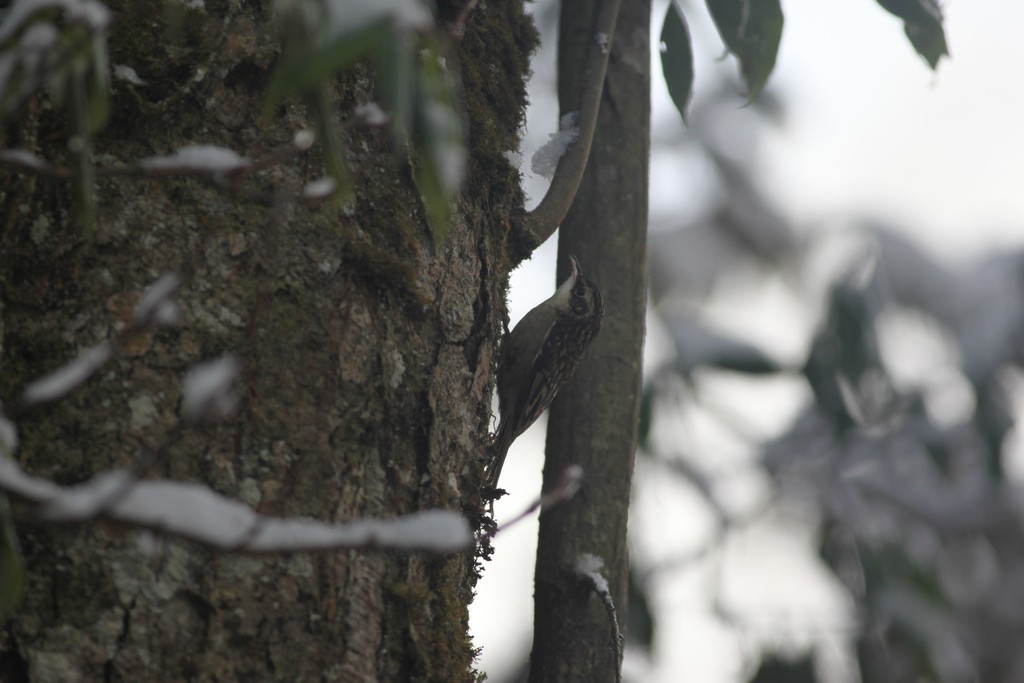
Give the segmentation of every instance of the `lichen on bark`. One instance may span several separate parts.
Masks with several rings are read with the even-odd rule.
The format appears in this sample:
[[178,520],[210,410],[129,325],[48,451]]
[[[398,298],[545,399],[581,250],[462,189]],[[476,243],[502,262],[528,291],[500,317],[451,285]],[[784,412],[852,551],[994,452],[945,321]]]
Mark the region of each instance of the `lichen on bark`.
[[[145,475],[201,482],[264,513],[343,521],[441,507],[479,516],[479,471],[489,423],[492,361],[505,314],[507,230],[523,203],[516,172],[501,153],[517,147],[525,103],[525,78],[536,35],[520,3],[480,3],[450,51],[469,125],[469,169],[447,244],[433,245],[416,188],[379,131],[346,129],[346,160],[357,173],[354,200],[347,206],[250,201],[254,195],[288,198],[325,172],[317,152],[253,175],[246,194],[234,195],[195,178],[103,177],[98,184],[99,218],[93,239],[75,228],[66,181],[1,171],[0,211],[8,219],[0,237],[1,330],[0,400],[22,433],[18,462],[31,473],[72,485],[110,467],[133,466],[145,452],[166,448]],[[473,551],[447,558],[350,553],[258,558],[226,554],[99,525],[54,526],[15,508],[29,573],[24,602],[0,633],[0,676],[5,680],[204,680],[473,681],[467,610],[476,578]],[[114,82],[112,120],[95,142],[97,164],[123,163],[197,144],[221,145],[253,159],[288,142],[312,121],[300,102],[288,102],[269,123],[261,118],[263,92],[279,52],[270,3],[207,2],[202,10],[169,1],[150,5],[112,0],[111,62],[133,66],[147,85]],[[136,338],[85,385],[51,406],[26,406],[19,398],[26,383],[124,329],[144,288],[169,269],[181,273],[182,324]],[[181,378],[192,364],[228,352],[244,368],[235,388],[241,408],[229,422],[178,429]],[[62,113],[41,95],[3,129],[0,142],[63,163],[67,140]],[[337,116],[373,97],[373,66],[364,64],[336,79]],[[460,4],[440,3],[440,23],[453,21]]]

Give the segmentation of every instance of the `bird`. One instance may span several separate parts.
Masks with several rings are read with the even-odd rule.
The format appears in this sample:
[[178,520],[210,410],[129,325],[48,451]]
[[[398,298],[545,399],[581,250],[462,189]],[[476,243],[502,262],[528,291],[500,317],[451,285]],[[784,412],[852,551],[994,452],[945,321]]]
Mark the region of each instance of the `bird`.
[[493,440],[493,451],[486,473],[486,487],[495,491],[510,446],[549,406],[559,390],[576,372],[588,347],[600,330],[604,312],[602,298],[596,285],[583,275],[578,260],[570,254],[571,274],[556,290],[552,296],[529,311],[504,339],[499,360],[497,385],[499,404],[500,423]]

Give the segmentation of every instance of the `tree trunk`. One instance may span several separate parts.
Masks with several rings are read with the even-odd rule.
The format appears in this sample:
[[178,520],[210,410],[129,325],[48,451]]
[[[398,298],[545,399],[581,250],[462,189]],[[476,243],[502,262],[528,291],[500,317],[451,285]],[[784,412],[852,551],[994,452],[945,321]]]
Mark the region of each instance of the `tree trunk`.
[[[627,607],[628,563],[626,532],[641,383],[646,291],[646,245],[650,103],[650,4],[643,0],[622,1],[615,31],[597,126],[587,168],[569,215],[560,227],[559,260],[563,267],[558,279],[567,275],[568,254],[576,254],[586,275],[600,288],[605,308],[604,324],[575,377],[563,387],[552,406],[547,437],[544,476],[545,491],[553,487],[569,464],[580,464],[585,472],[581,490],[573,499],[541,514],[535,582],[534,641],[530,674],[530,683],[572,681],[614,681],[620,665],[607,611],[575,569],[582,555],[592,555],[604,562],[600,573],[608,582],[620,629],[624,628]],[[586,44],[597,39],[587,19],[601,0],[587,3],[562,3],[559,49],[559,77],[561,114],[574,111],[576,87],[572,75],[579,72]]]
[[[386,132],[347,126],[342,134],[349,167],[355,170],[355,200],[308,209],[292,200],[306,183],[325,175],[318,153],[260,171],[236,194],[191,177],[148,179],[101,175],[95,236],[75,227],[68,181],[0,171],[0,210],[6,218],[0,241],[0,398],[22,435],[17,457],[23,469],[67,485],[106,469],[133,465],[146,453],[166,449],[145,475],[201,482],[266,514],[340,521],[443,508],[480,516],[479,475],[489,423],[493,360],[504,317],[507,227],[522,205],[518,176],[502,153],[517,148],[535,32],[520,3],[497,2],[470,12],[461,41],[453,40],[447,66],[459,74],[470,133],[469,169],[446,244],[434,245],[409,168],[395,162]],[[96,525],[54,526],[14,509],[29,574],[22,603],[0,633],[0,680],[9,681],[473,681],[467,613],[479,561],[472,550],[450,557],[352,552],[263,557],[218,553],[171,539],[153,549],[135,534]],[[280,45],[271,3],[207,2],[205,8],[114,0],[110,63],[132,66],[146,85],[114,81],[112,119],[95,144],[97,166],[115,165],[197,144],[221,145],[252,159],[289,144],[296,131],[313,126],[303,106],[290,101],[268,122],[259,117]],[[140,293],[163,272],[183,274],[181,327],[133,335],[95,377],[59,402],[35,408],[20,400],[25,384],[126,328]],[[241,405],[233,419],[216,425],[179,427],[181,377],[191,365],[223,354],[234,354],[244,370],[234,386]],[[0,147],[22,147],[58,163],[67,156],[67,132],[61,111],[40,95],[3,131]],[[374,97],[374,67],[364,63],[340,78],[335,92],[339,120]],[[462,3],[441,3],[441,21],[453,22]]]

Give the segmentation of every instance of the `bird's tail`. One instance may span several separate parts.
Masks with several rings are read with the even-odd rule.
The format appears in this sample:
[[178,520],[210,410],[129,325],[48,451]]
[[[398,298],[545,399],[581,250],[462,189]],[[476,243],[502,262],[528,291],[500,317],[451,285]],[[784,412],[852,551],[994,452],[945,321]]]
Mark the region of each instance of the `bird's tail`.
[[492,443],[492,453],[489,466],[486,471],[486,487],[490,489],[497,489],[498,482],[507,453],[516,435],[514,427],[510,420],[502,419],[497,433]]

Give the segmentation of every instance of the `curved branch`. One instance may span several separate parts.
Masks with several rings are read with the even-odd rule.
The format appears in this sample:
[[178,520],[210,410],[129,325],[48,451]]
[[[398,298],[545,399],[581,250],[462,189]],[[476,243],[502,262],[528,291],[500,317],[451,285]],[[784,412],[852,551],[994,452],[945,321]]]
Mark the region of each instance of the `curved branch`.
[[581,85],[575,101],[561,102],[562,113],[578,110],[579,137],[560,160],[547,192],[537,207],[523,215],[521,226],[524,238],[530,243],[530,251],[552,235],[566,215],[574,199],[587,163],[598,116],[610,50],[621,0],[605,0],[598,5],[592,35],[586,42],[586,52],[582,61],[578,81]]

